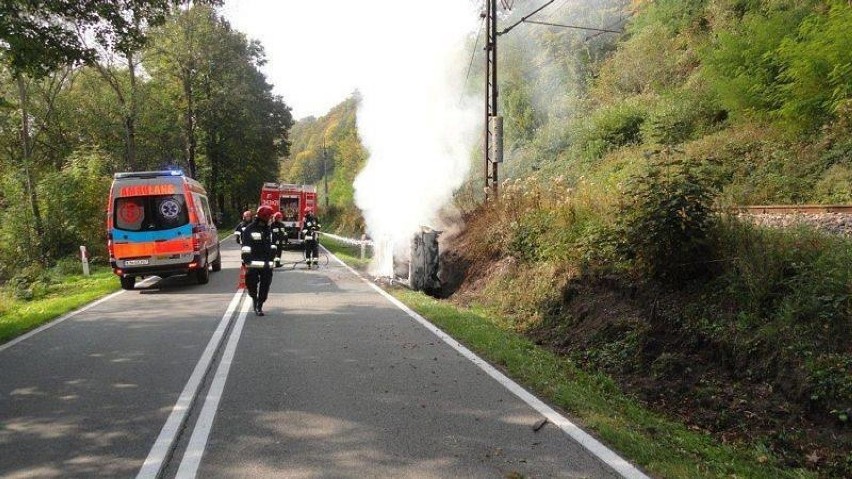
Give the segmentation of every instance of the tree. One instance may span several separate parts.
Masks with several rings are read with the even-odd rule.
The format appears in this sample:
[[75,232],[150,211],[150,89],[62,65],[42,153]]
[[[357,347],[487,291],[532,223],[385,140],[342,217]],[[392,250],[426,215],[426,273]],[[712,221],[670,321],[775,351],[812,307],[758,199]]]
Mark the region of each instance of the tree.
[[86,45],[85,38],[90,35],[107,51],[133,52],[144,44],[146,27],[163,23],[171,11],[182,2],[163,0],[12,0],[0,4],[0,62],[9,68],[17,85],[18,106],[21,112],[21,166],[25,174],[25,182],[37,239],[43,238],[43,222],[38,205],[38,195],[32,161],[33,146],[30,135],[27,77],[42,78],[58,68],[84,62],[95,64],[99,58],[96,49]]
[[245,204],[248,197],[254,202],[263,182],[277,179],[277,157],[286,153],[289,145],[287,134],[293,123],[289,108],[280,97],[273,95],[271,86],[259,69],[266,60],[260,43],[248,41],[244,35],[236,31],[209,6],[195,6],[176,16],[154,34],[145,56],[145,69],[161,81],[173,108],[180,113],[184,146],[183,161],[190,175],[205,183],[219,211],[226,211],[226,196],[230,196],[235,209]]

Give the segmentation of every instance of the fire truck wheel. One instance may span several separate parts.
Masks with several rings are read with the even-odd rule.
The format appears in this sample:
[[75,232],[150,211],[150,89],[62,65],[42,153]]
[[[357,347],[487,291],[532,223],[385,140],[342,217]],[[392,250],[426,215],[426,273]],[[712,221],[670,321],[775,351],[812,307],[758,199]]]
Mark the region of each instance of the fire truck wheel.
[[217,272],[221,270],[222,266],[222,263],[221,252],[219,248],[217,248],[217,258],[211,264],[213,272]]
[[136,278],[132,276],[122,276],[121,278],[120,276],[120,281],[122,289],[126,290],[130,290],[134,289],[136,280]]
[[196,272],[196,279],[199,284],[208,284],[210,277],[210,271],[207,263],[203,267],[199,268]]

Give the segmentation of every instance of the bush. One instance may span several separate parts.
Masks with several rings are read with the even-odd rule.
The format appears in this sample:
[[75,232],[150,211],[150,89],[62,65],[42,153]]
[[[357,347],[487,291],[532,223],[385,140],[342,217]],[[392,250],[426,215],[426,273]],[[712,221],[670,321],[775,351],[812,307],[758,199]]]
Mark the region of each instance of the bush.
[[852,203],[852,168],[842,165],[834,165],[824,173],[822,177],[815,186],[814,190],[814,194],[816,201],[827,204],[831,203],[838,204],[847,204]]
[[[63,169],[45,175],[39,183],[39,188],[42,193],[42,209],[44,217],[45,233],[42,244],[50,258],[59,258],[79,254],[79,245],[86,245],[93,254],[105,253],[106,245],[105,217],[103,213],[104,205],[108,195],[111,178],[106,172],[107,156],[95,149],[85,149],[75,152],[69,156]],[[66,194],[71,190],[75,194]]]
[[66,276],[80,274],[82,273],[82,264],[80,258],[72,256],[60,259],[52,269],[54,273],[60,276]]
[[39,264],[35,263],[19,270],[8,282],[6,287],[16,299],[23,300],[30,300],[37,299],[39,294],[43,294],[47,286],[52,282],[46,270]]
[[586,126],[586,131],[581,134],[579,144],[587,159],[598,159],[606,152],[622,146],[641,143],[642,139],[641,130],[647,114],[643,106],[633,101],[633,103],[621,103],[615,106],[601,109],[594,115]]
[[686,89],[680,89],[661,99],[651,113],[643,126],[642,136],[645,142],[667,145],[675,145],[693,139],[699,134],[706,133],[709,128],[726,120],[727,112],[720,107],[712,96],[702,91],[690,91]]
[[618,227],[622,240],[619,250],[626,259],[633,262],[640,272],[650,277],[663,280],[678,280],[691,277],[704,271],[710,255],[710,235],[715,219],[711,205],[712,199],[712,190],[707,181],[698,176],[696,165],[683,160],[665,155],[651,160],[645,173],[632,177],[627,183],[626,202],[621,208]]
[[820,354],[808,362],[807,367],[808,371],[810,396],[811,401],[819,405],[842,422],[849,422],[849,413],[852,413],[852,402],[848,399],[852,397],[852,377],[849,373],[852,369],[852,357],[848,354]]
[[508,249],[510,254],[515,257],[528,262],[544,259],[544,252],[542,251],[545,245],[543,241],[553,227],[554,219],[550,212],[541,210],[536,210],[527,215],[522,216],[519,220],[513,221],[510,225]]

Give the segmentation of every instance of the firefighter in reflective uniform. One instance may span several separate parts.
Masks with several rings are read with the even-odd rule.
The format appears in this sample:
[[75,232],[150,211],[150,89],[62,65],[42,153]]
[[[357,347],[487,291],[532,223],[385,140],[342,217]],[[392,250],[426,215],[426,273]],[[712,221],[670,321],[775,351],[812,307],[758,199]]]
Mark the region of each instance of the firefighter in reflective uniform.
[[320,225],[316,217],[311,209],[307,209],[305,217],[302,231],[305,247],[305,260],[309,269],[318,266],[318,230],[320,229]]
[[241,221],[237,225],[234,230],[234,235],[236,240],[238,244],[241,244],[241,235],[245,227],[247,227],[252,221],[252,217],[253,213],[250,209],[243,212]]
[[255,219],[247,226],[243,230],[241,237],[243,263],[246,267],[246,288],[253,301],[253,308],[257,316],[264,316],[263,305],[267,298],[272,279],[275,255],[275,250],[272,240],[272,235],[269,224],[273,214],[272,208],[268,206],[260,206],[257,211]]
[[287,233],[284,222],[282,222],[283,214],[279,211],[274,214],[270,227],[271,229],[273,246],[276,248],[275,257],[275,266],[279,267],[282,265],[281,260],[281,256],[285,246],[287,243]]

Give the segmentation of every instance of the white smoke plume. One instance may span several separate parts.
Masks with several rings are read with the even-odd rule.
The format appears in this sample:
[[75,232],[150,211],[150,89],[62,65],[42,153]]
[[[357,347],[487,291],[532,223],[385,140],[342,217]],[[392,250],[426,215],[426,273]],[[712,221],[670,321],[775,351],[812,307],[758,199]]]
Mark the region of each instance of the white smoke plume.
[[359,135],[369,154],[368,162],[354,182],[356,204],[364,215],[368,234],[377,242],[375,259],[370,272],[379,276],[391,276],[393,271],[392,253],[405,258],[412,236],[423,226],[435,226],[439,210],[451,200],[453,192],[462,184],[468,173],[472,148],[480,141],[483,112],[482,98],[462,98],[470,52],[468,40],[477,33],[479,25],[480,2],[460,0],[431,0],[427,2],[405,1],[381,2],[382,18],[389,20],[380,26],[381,32],[372,32],[373,41],[358,83],[361,97],[357,118]]

